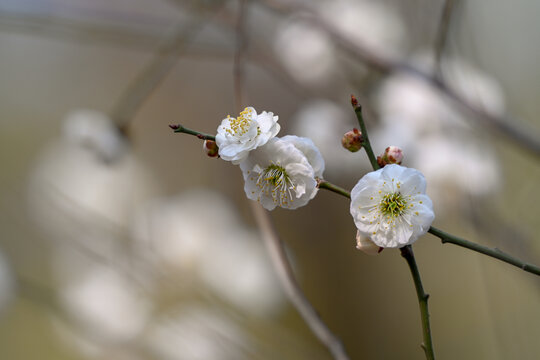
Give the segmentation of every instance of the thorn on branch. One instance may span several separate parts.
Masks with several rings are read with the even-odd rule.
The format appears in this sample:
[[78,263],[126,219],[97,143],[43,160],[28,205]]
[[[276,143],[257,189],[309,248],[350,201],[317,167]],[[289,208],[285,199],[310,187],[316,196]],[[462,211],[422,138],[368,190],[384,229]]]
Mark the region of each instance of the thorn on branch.
[[178,125],[170,124],[169,126],[172,130],[176,130],[180,128],[180,125]]

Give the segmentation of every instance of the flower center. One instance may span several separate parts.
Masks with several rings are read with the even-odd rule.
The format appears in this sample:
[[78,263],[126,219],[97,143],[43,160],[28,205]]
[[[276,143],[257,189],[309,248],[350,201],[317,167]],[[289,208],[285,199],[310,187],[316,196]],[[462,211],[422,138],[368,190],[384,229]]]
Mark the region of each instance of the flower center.
[[264,195],[271,197],[276,204],[283,205],[287,205],[294,200],[290,190],[296,189],[285,169],[279,165],[273,163],[261,172],[257,180],[256,184],[261,190]]
[[241,136],[248,132],[252,122],[251,116],[253,111],[249,108],[245,108],[239,115],[237,118],[232,118],[228,115],[227,117],[230,123],[230,128],[226,130],[228,134]]
[[407,205],[407,201],[405,200],[403,196],[399,191],[395,193],[389,193],[384,195],[379,205],[380,211],[383,215],[395,218],[403,214],[406,209]]

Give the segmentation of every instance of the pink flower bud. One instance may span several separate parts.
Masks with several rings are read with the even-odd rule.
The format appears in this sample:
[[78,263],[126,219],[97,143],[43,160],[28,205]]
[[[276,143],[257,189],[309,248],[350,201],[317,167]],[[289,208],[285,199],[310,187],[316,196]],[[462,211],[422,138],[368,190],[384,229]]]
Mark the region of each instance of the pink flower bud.
[[203,144],[203,148],[206,153],[209,157],[217,157],[218,155],[218,151],[219,149],[215,141],[209,140],[205,140]]
[[390,146],[385,149],[385,151],[382,155],[377,157],[377,161],[379,165],[379,166],[384,167],[385,165],[392,164],[396,164],[400,165],[403,159],[403,153],[401,149],[399,147],[395,146]]
[[362,148],[363,137],[361,133],[358,129],[354,128],[354,129],[344,134],[341,141],[344,148],[352,152],[356,152]]

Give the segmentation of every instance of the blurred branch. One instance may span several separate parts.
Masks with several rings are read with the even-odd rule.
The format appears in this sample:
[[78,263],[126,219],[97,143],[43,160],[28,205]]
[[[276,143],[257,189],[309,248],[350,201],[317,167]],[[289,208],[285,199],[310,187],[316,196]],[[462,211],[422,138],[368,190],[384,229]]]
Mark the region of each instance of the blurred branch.
[[194,19],[186,25],[181,27],[170,40],[165,43],[159,50],[154,60],[137,76],[120,97],[113,109],[111,115],[118,126],[123,133],[127,133],[127,128],[130,122],[144,102],[164,79],[175,65],[180,55],[185,49],[192,38],[206,25],[208,16],[209,17],[219,10],[219,7],[211,12],[202,12],[201,17],[194,15]]
[[239,0],[239,10],[237,18],[236,31],[236,49],[234,57],[233,68],[235,103],[236,112],[240,112],[243,106],[244,84],[244,67],[245,55],[247,48],[247,37],[245,29],[247,20],[247,7],[248,0]]
[[[250,201],[258,227],[263,237],[272,263],[283,287],[290,300],[314,334],[328,349],[336,360],[345,360],[349,359],[341,342],[329,329],[319,316],[299,286],[289,263],[282,243],[268,213],[262,207],[259,203]],[[243,71],[245,52],[247,48],[247,42],[245,28],[246,22],[247,4],[248,0],[239,0],[239,10],[236,28],[236,38],[237,44],[234,58],[233,69],[234,88],[236,109],[239,113],[243,105],[244,77]]]
[[313,11],[310,7],[305,5],[303,1],[291,0],[286,2],[278,0],[259,0],[259,3],[281,14],[289,14],[293,12],[301,13],[305,19],[329,35],[337,46],[350,55],[362,61],[375,70],[384,73],[399,71],[409,74],[420,79],[444,95],[463,111],[473,116],[484,126],[491,129],[517,146],[527,151],[540,158],[540,136],[533,130],[525,127],[522,122],[508,116],[493,114],[472,103],[436,76],[388,55],[370,49],[358,39],[355,43],[343,36],[335,26],[328,22]]
[[46,16],[0,12],[0,31],[15,32],[25,33],[30,35],[57,38],[78,43],[108,43],[115,46],[120,45],[124,47],[139,49],[151,50],[155,49],[156,43],[160,42],[161,38],[156,35],[152,35],[145,32],[123,29],[115,26],[97,25],[69,19],[57,16]]
[[290,300],[315,335],[329,350],[336,360],[345,360],[349,359],[341,342],[330,330],[321,319],[316,311],[300,288],[296,280],[292,269],[288,261],[283,244],[277,233],[268,213],[262,207],[259,203],[250,200],[256,221],[261,232],[273,264],[282,285]]
[[453,12],[456,0],[445,0],[444,6],[441,15],[435,41],[435,59],[437,68],[440,68],[441,59],[446,47],[450,25]]

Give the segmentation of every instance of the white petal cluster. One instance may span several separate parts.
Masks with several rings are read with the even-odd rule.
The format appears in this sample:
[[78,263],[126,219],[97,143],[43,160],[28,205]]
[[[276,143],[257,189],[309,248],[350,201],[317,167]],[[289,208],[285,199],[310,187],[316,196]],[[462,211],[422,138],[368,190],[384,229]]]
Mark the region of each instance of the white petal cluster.
[[260,202],[265,209],[272,210],[277,206],[289,209],[295,209],[305,205],[317,194],[317,177],[321,177],[324,170],[324,161],[319,151],[310,139],[290,135],[282,138],[273,138],[265,145],[250,153],[248,158],[240,164],[245,182],[244,189],[248,198]]
[[426,182],[424,176],[417,170],[400,166],[392,163],[383,168],[365,175],[352,189],[350,211],[360,234],[368,237],[378,246],[386,248],[398,248],[413,243],[420,236],[426,233],[434,219],[434,215],[432,202],[426,194]]
[[276,136],[280,129],[280,125],[277,122],[279,117],[270,112],[264,111],[259,115],[253,107],[247,107],[241,112],[237,118],[229,117],[225,118],[217,129],[216,142],[219,148],[219,154],[221,158],[234,164],[238,164],[248,156],[249,152],[265,144],[272,138]]

